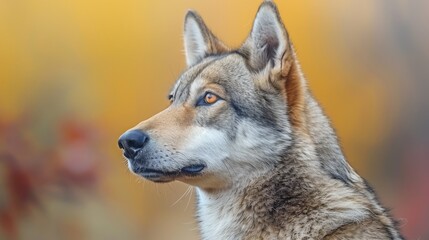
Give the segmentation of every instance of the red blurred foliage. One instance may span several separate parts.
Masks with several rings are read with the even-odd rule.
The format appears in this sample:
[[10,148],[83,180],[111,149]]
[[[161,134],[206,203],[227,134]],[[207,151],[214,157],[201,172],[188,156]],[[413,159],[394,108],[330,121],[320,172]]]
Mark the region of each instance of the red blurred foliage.
[[[401,220],[401,225],[403,225],[404,235],[411,237],[411,236],[425,239],[429,236],[416,236],[416,233],[427,233],[427,224],[429,221],[429,189],[428,185],[429,181],[429,175],[426,173],[429,168],[429,142],[424,142],[419,144],[413,144],[403,156],[402,166],[404,174],[403,181],[401,188],[401,192],[398,194],[399,198],[399,207],[395,210],[398,216],[407,216],[407,218]],[[409,159],[413,161],[413,164],[408,164]]]
[[73,189],[94,189],[98,180],[98,173],[97,162],[103,159],[100,146],[98,146],[98,131],[89,124],[70,119],[62,121],[54,132],[56,136],[46,136],[54,139],[53,144],[45,146],[37,144],[40,136],[31,132],[35,128],[28,119],[24,118],[9,122],[0,122],[0,165],[3,169],[0,173],[0,178],[4,178],[5,199],[0,206],[0,229],[11,239],[18,239],[18,224],[20,217],[24,216],[32,207],[37,207],[43,205],[38,197],[40,193],[51,193],[52,197],[59,196],[73,198]]

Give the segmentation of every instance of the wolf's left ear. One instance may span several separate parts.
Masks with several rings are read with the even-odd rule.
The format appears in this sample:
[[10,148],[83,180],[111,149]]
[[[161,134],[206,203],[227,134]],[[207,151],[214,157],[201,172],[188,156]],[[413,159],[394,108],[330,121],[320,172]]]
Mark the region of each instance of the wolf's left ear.
[[258,70],[269,70],[270,78],[261,78],[261,86],[266,86],[265,83],[268,82],[271,84],[280,84],[285,91],[286,102],[288,109],[288,115],[293,127],[305,130],[305,108],[306,82],[301,71],[298,63],[291,43],[289,39],[288,34],[281,20],[279,13],[275,4],[269,0],[265,0],[258,9],[250,35],[244,44],[241,49],[248,57],[248,61],[251,66]]
[[228,51],[228,48],[219,40],[216,37],[207,27],[202,19],[195,11],[189,10],[186,15],[185,19],[184,30],[184,43],[186,58],[187,65],[191,66],[197,63],[207,56],[207,55],[220,53]]
[[288,34],[282,22],[276,6],[272,1],[265,1],[260,6],[256,15],[250,35],[244,44],[242,48],[250,54],[250,65],[256,69],[261,69],[270,63],[275,65],[280,64],[280,66],[290,57],[291,51],[291,47],[289,41]]

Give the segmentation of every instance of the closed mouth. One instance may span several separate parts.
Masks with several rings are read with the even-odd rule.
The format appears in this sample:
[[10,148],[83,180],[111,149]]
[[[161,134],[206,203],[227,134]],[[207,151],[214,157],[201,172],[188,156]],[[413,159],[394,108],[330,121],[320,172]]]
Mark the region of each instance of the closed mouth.
[[205,165],[199,164],[193,164],[195,165],[190,165],[183,168],[181,170],[182,173],[190,175],[199,174],[205,167]]
[[138,168],[134,170],[134,172],[147,179],[151,181],[158,182],[170,182],[178,178],[183,177],[194,177],[200,175],[206,166],[201,164],[195,164],[184,167],[177,171],[164,171],[155,169],[147,168]]

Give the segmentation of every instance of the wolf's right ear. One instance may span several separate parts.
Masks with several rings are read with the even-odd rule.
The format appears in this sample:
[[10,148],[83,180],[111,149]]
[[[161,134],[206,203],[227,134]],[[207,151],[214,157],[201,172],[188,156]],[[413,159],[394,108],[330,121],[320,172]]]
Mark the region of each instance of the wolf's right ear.
[[208,55],[213,54],[222,53],[228,51],[228,48],[219,40],[216,37],[207,27],[202,19],[195,11],[189,10],[186,15],[185,19],[184,30],[184,44],[185,50],[186,60],[188,67],[194,65],[200,61]]

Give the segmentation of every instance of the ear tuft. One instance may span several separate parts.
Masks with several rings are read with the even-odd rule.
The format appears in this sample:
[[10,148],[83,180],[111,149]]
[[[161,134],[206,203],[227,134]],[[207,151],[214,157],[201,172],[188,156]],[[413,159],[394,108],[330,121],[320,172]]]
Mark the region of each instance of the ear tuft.
[[203,59],[206,55],[211,54],[223,52],[227,50],[227,47],[217,39],[207,27],[201,17],[193,10],[189,10],[186,15],[185,19],[184,30],[184,43],[187,66],[191,66],[197,63]]
[[281,61],[289,46],[288,34],[280,18],[280,16],[276,6],[272,1],[264,1],[260,6],[256,15],[250,35],[245,45],[246,47],[250,48],[251,55],[251,65],[258,69],[264,68],[270,61]]
[[207,51],[207,47],[205,43],[204,34],[200,25],[198,21],[200,18],[193,10],[189,10],[186,15],[185,19],[184,34],[184,40],[186,57],[186,61],[188,66],[193,65],[202,59]]

